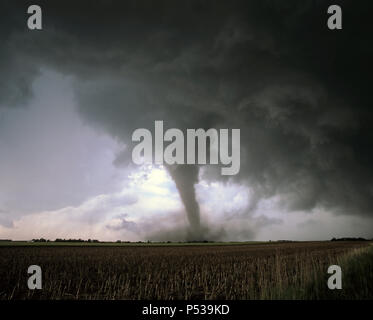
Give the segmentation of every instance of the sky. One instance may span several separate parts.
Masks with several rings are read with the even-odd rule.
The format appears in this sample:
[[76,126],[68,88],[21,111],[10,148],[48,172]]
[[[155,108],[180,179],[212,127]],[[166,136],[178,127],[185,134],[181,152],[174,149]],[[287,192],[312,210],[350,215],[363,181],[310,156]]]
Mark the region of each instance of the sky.
[[[262,1],[91,1],[5,1],[0,4],[0,172],[0,239],[65,238],[135,241],[169,241],[200,240],[229,241],[289,239],[298,240],[321,240],[336,237],[373,237],[373,174],[371,81],[373,46],[371,38],[373,3],[366,1],[320,1],[316,0]],[[131,162],[132,132],[139,127],[153,131],[155,120],[163,120],[166,128],[220,128],[241,129],[241,171],[236,176],[221,176],[219,165],[193,165],[173,168],[156,165],[136,165]],[[39,4],[43,13],[43,30],[27,29],[27,7],[31,4]],[[338,3],[343,11],[343,30],[327,29],[327,7]],[[200,220],[198,233],[193,232],[193,215]]]

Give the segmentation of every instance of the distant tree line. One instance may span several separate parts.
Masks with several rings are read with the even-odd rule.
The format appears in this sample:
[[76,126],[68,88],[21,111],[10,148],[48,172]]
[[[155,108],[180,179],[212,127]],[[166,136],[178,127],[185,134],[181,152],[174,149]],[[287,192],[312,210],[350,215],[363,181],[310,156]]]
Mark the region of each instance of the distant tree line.
[[[56,238],[54,242],[81,242],[84,243],[84,242],[89,243],[99,243],[100,241],[95,239],[91,239],[85,240],[78,238],[80,239],[64,239]],[[48,239],[41,238],[39,239],[32,239],[32,242],[52,242],[54,241],[52,241]]]
[[100,241],[96,239],[91,239],[85,240],[78,238],[80,239],[60,239],[58,238],[54,241],[57,242],[81,242],[96,243],[100,242]]
[[[100,243],[100,241],[96,239],[91,239],[85,240],[78,238],[80,239],[62,239],[58,238],[53,241],[48,239],[41,238],[39,239],[32,239],[32,242],[71,242],[92,243]],[[333,237],[330,241],[373,241],[373,239],[368,239],[361,237],[347,237],[337,238]],[[179,241],[176,243],[214,243],[214,241],[202,240],[198,241]],[[275,241],[269,240],[269,242],[295,242],[291,240],[279,240]],[[137,241],[133,243],[152,243],[152,241],[148,240],[146,241]],[[131,243],[133,242],[129,241],[117,240],[116,243]],[[171,243],[171,241],[161,241],[158,243]],[[0,241],[11,241],[13,240],[4,239],[0,239]]]
[[360,237],[350,237],[336,238],[334,237],[330,240],[333,241],[368,241],[370,240]]

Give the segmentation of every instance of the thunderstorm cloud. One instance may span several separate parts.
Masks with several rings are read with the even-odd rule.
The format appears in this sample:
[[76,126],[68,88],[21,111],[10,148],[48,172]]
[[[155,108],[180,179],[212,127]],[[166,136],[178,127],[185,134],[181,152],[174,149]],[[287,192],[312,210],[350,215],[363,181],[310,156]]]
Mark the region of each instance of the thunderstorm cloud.
[[[84,209],[84,202],[103,194],[115,194],[123,181],[129,186],[128,174],[139,169],[131,163],[132,132],[139,127],[154,130],[154,121],[163,120],[167,128],[236,128],[241,130],[241,170],[236,176],[223,177],[216,166],[185,166],[167,171],[175,183],[165,182],[172,192],[163,196],[171,201],[160,217],[152,215],[132,219],[126,209],[137,206],[139,211],[147,209],[136,196],[126,196],[120,205],[108,204],[101,212],[111,212],[109,221],[105,220],[102,229],[105,238],[107,232],[124,230],[148,238],[164,239],[190,236],[179,213],[186,209],[188,223],[199,233],[193,237],[209,236],[215,239],[253,239],[261,229],[282,227],[279,236],[301,238],[301,229],[314,230],[340,217],[348,227],[335,224],[342,231],[371,236],[366,228],[373,226],[373,164],[372,133],[373,120],[371,86],[373,44],[371,37],[372,26],[369,15],[373,10],[371,2],[336,1],[343,9],[344,29],[332,32],[326,26],[328,2],[315,0],[291,1],[142,1],[45,1],[33,1],[43,9],[43,30],[27,30],[27,2],[2,1],[0,5],[2,16],[0,34],[0,227],[11,229],[33,212],[44,217],[70,207]],[[233,198],[217,197],[215,201],[224,201],[226,206],[214,209],[212,186],[219,186],[228,192],[231,185],[247,196],[244,205],[233,208],[228,207]],[[183,206],[174,205],[172,196],[178,192]],[[285,212],[293,221],[287,224],[284,216],[275,212]],[[327,229],[315,236],[333,236]],[[305,216],[298,222],[297,214]],[[142,190],[137,197],[146,196]]]

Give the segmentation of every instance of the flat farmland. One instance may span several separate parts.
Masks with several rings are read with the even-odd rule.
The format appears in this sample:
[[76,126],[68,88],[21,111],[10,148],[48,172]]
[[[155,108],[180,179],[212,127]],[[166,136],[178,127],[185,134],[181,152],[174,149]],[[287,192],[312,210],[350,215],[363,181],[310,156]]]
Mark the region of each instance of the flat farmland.
[[[224,299],[230,300],[237,299],[362,299],[372,297],[372,273],[373,251],[370,242],[354,242],[304,242],[214,245],[196,245],[106,246],[35,246],[19,246],[6,245],[0,246],[0,299],[163,299],[167,300]],[[326,285],[328,277],[327,267],[334,264],[341,265],[343,272],[343,290],[328,290]],[[39,265],[42,270],[42,290],[29,290],[27,286],[27,270],[30,265]]]

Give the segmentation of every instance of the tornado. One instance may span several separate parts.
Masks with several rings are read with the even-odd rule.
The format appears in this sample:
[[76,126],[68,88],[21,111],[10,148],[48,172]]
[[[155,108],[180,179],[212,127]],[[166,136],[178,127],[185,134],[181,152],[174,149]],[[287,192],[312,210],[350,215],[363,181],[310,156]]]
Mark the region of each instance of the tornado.
[[166,166],[171,176],[174,181],[185,209],[190,227],[190,231],[188,235],[188,240],[194,240],[192,241],[202,240],[202,236],[200,218],[200,210],[198,202],[196,198],[195,188],[194,185],[198,182],[198,178],[199,168],[197,165],[174,165],[170,166]]

